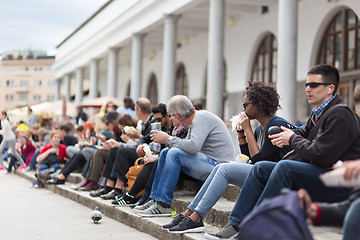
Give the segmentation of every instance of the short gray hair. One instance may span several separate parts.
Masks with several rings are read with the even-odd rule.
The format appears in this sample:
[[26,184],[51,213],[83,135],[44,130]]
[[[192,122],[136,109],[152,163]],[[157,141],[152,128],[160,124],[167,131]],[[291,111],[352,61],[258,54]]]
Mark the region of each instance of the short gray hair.
[[167,111],[169,115],[178,114],[183,117],[186,117],[190,115],[194,110],[195,109],[191,101],[187,96],[181,95],[176,95],[172,97],[167,104]]

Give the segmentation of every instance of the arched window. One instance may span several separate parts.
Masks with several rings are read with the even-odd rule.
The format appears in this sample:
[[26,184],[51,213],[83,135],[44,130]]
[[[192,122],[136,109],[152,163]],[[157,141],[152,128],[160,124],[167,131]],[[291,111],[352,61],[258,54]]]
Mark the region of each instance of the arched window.
[[150,101],[152,105],[154,105],[158,104],[158,90],[156,77],[154,73],[151,73],[149,82],[147,90],[147,96]]
[[352,106],[352,93],[354,88],[359,82],[360,76],[350,73],[354,70],[360,69],[360,56],[359,52],[360,44],[360,24],[359,19],[355,13],[350,9],[344,9],[336,13],[329,23],[321,39],[321,42],[317,58],[317,64],[331,64],[338,68],[340,72],[351,72],[344,77],[343,76],[339,85],[338,92],[342,97],[344,102]]
[[188,95],[188,85],[186,72],[185,67],[183,63],[180,63],[178,66],[176,73],[175,87],[174,91],[175,95]]
[[251,81],[259,81],[265,83],[275,83],[277,76],[277,44],[275,36],[269,32],[263,39],[259,45],[256,53],[252,67],[251,76]]

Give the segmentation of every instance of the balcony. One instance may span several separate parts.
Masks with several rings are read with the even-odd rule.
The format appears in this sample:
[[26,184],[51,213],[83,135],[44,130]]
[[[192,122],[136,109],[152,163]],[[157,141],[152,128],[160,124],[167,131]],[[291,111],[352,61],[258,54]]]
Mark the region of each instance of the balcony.
[[27,86],[23,86],[25,87],[15,87],[12,89],[16,92],[29,92],[29,87]]
[[16,107],[20,107],[27,106],[28,105],[28,101],[24,100],[20,100],[16,101],[13,101],[13,105],[18,106]]

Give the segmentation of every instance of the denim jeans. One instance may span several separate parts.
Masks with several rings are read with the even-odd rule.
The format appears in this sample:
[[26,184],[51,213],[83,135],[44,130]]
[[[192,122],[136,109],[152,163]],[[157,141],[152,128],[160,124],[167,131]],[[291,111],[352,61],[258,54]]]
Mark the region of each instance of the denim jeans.
[[38,148],[37,151],[36,149],[29,165],[29,169],[31,170],[35,170],[36,168],[37,161],[36,161],[38,154],[39,156],[40,151]]
[[360,239],[360,230],[359,226],[360,218],[360,198],[358,198],[352,202],[345,216],[343,226],[343,240],[356,240]]
[[307,190],[314,201],[341,201],[346,199],[349,195],[349,190],[344,188],[327,188],[320,180],[319,175],[330,170],[322,168],[309,163],[300,162],[292,160],[283,160],[277,163],[266,161],[257,162],[251,170],[245,182],[235,205],[231,213],[229,224],[236,226],[238,226],[245,216],[258,204],[264,199],[276,196],[281,193],[281,189],[286,188],[296,190],[303,188]]
[[179,177],[180,171],[181,171],[199,180],[205,181],[208,176],[213,169],[218,163],[214,160],[201,153],[194,154],[190,154],[178,148],[174,147],[169,149],[167,148],[161,151],[157,167],[150,197],[156,200],[170,205],[173,198],[173,193]]
[[188,209],[192,211],[192,212],[197,211],[201,216],[203,218],[219,199],[225,191],[229,183],[233,184],[237,186],[242,186],[245,180],[253,165],[232,162],[219,164],[212,171],[191,203],[189,204]]
[[[12,168],[15,164],[17,160],[11,153],[10,155],[10,159],[11,159],[9,164],[8,167],[7,171],[10,172],[11,172]],[[23,158],[24,162],[26,158],[23,156],[20,156]]]

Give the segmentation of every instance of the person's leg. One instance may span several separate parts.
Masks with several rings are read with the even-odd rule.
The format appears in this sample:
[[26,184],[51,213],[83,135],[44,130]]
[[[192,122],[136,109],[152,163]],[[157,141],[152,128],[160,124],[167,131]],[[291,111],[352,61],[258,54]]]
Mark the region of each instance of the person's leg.
[[[102,174],[105,178],[109,179],[111,178],[111,174],[112,170],[116,157],[117,151],[120,149],[118,148],[114,148],[112,149],[111,149],[107,159],[103,170],[103,174]],[[111,179],[114,181],[117,179],[115,178],[116,179]]]
[[3,153],[6,147],[7,147],[7,143],[6,140],[3,139],[0,145],[0,167],[4,168],[2,167],[4,167],[3,160]]
[[89,165],[89,169],[87,174],[86,176],[88,180],[97,181],[95,182],[99,181],[103,167],[109,155],[110,151],[100,149],[99,151],[95,151],[92,156],[91,159],[91,161]]
[[61,173],[64,177],[65,178],[59,177],[60,180],[64,180],[70,173],[74,171],[80,166],[85,164],[86,160],[81,152],[80,153],[74,154],[72,158],[67,162],[65,166],[61,171]]
[[169,150],[169,148],[164,148],[160,153],[159,159],[158,159],[154,177],[151,189],[151,192],[149,197],[152,199],[155,199],[158,194],[158,189],[160,182],[160,181],[164,167],[165,162],[167,154]]
[[249,173],[244,183],[240,193],[233,209],[231,213],[230,219],[228,223],[229,224],[237,227],[245,216],[253,209],[262,193],[263,190],[269,178],[272,171],[276,164],[275,162],[266,161],[262,161],[256,163],[252,168]]
[[352,202],[345,216],[343,226],[343,240],[355,240],[360,239],[360,230],[359,226],[360,218],[360,198],[358,198]]
[[38,154],[39,156],[40,151],[41,150],[37,149],[34,154],[29,165],[29,170],[34,170],[36,169],[36,165],[37,161],[36,161]]
[[145,164],[136,178],[136,179],[132,187],[128,193],[131,196],[136,196],[140,191],[144,189],[148,179],[151,174],[154,164],[155,163],[147,163],[149,164]]
[[118,150],[114,164],[111,175],[111,177],[115,177],[117,179],[115,188],[120,189],[123,187],[123,183],[127,182],[127,178],[125,176],[131,166],[133,166],[135,162],[139,157],[139,155],[137,154],[135,149],[127,148],[122,148]]
[[[242,164],[231,162],[217,165],[208,178],[188,208],[193,212],[197,211],[203,219],[210,209],[211,209],[224,193],[229,183],[233,184],[237,186],[242,186],[245,180],[253,165],[247,164]],[[199,219],[194,218],[193,221],[198,221]],[[219,169],[216,172],[215,169]]]
[[174,147],[169,150],[167,154],[166,159],[164,166],[163,172],[162,172],[158,188],[158,195],[155,199],[156,201],[170,205],[173,198],[173,193],[181,171],[197,179],[204,181],[208,176],[213,169],[218,163],[201,153],[194,154],[190,154],[178,148]]
[[10,140],[12,141],[8,141],[8,144],[12,152],[12,154],[19,162],[22,166],[25,166],[25,163],[23,159],[16,150],[15,145],[15,140]]
[[321,167],[316,166],[312,164],[290,160],[281,160],[276,166],[272,172],[268,181],[258,201],[259,204],[263,199],[273,197],[278,195],[281,193],[281,189],[286,188],[293,190],[297,190],[303,188],[307,190],[313,201],[322,202],[326,201],[329,202],[341,201],[347,199],[349,196],[349,190],[344,188],[330,188],[326,187],[320,179],[319,176],[321,174],[329,171],[329,169],[325,169]]
[[11,173],[12,169],[12,168],[14,165],[16,161],[15,157],[11,154],[10,155],[10,162],[7,169],[7,172]]
[[80,152],[80,149],[74,146],[69,146],[66,148],[66,152],[69,158],[71,158],[76,154]]

